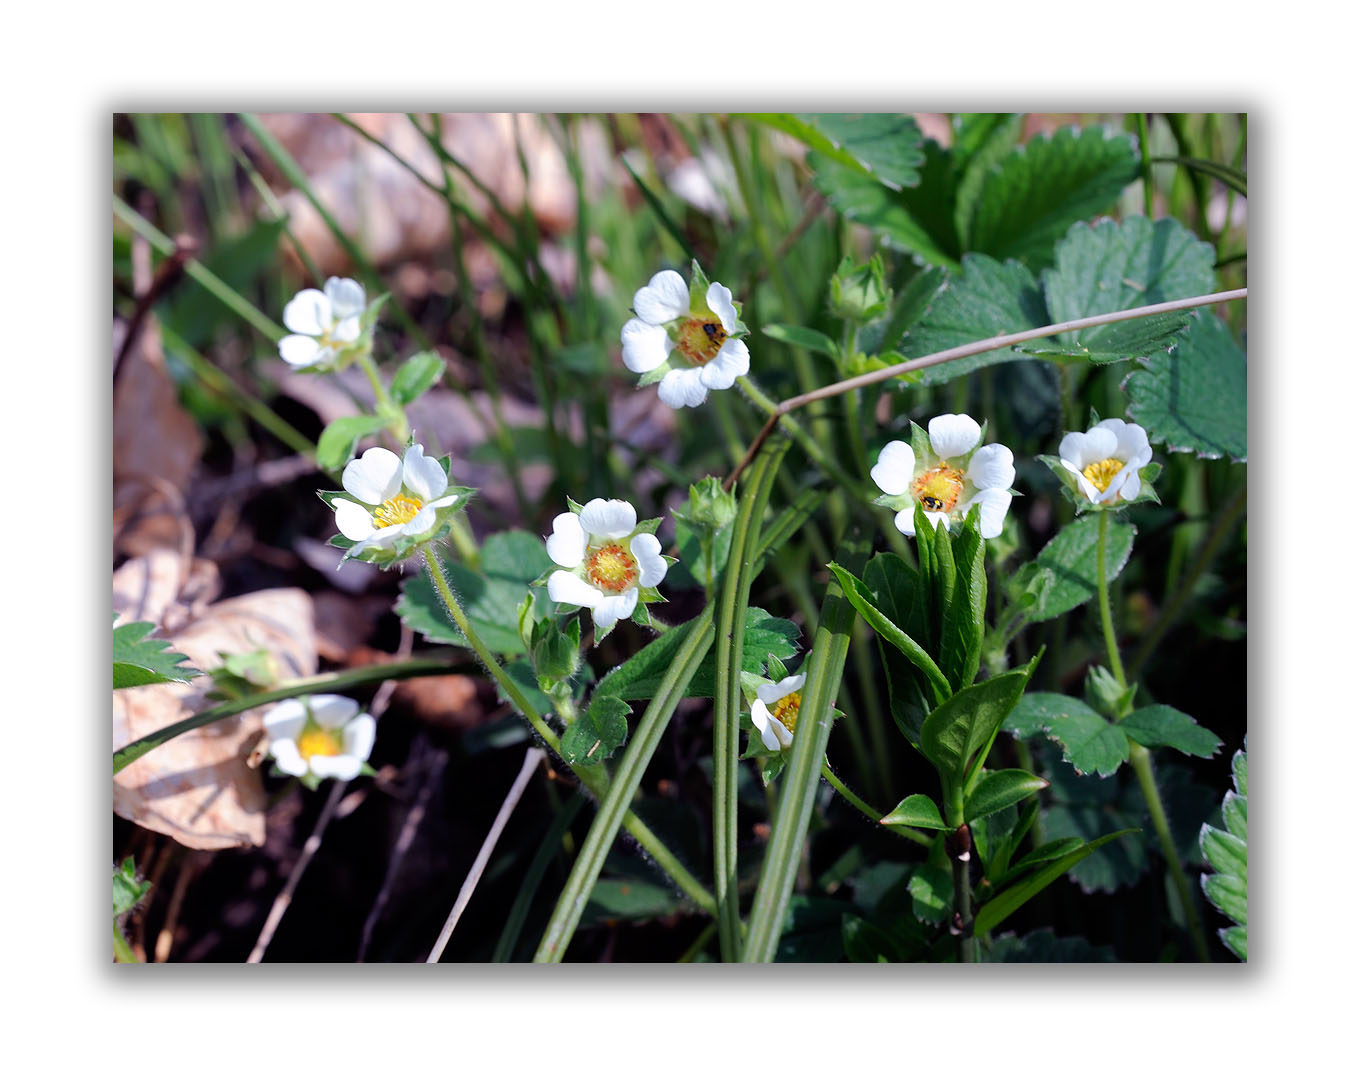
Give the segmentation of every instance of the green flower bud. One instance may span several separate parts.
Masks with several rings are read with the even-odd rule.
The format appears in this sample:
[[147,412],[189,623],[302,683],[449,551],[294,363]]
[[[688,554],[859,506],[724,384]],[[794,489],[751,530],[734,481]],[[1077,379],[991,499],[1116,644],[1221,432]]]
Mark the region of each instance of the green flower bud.
[[885,313],[893,296],[885,281],[883,262],[877,254],[868,263],[856,266],[850,257],[843,259],[830,283],[830,303],[832,311],[837,317],[863,324]]

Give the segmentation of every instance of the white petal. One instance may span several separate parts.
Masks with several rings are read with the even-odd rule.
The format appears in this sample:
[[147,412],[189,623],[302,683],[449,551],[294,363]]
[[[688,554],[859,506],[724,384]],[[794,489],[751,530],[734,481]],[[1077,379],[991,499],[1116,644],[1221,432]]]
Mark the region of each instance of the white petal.
[[1002,530],[1003,524],[1012,496],[1006,489],[983,489],[962,506],[963,513],[967,514],[972,505],[976,504],[980,505],[980,534],[985,539],[997,538]]
[[646,286],[635,293],[632,307],[639,318],[654,325],[660,325],[689,313],[690,307],[689,290],[683,278],[673,270],[664,270],[654,275]]
[[361,456],[347,464],[342,475],[343,488],[364,503],[377,506],[396,495],[400,490],[402,479],[402,461],[396,454],[384,448],[375,447],[367,450]]
[[279,353],[281,358],[290,365],[296,367],[310,366],[322,360],[324,352],[329,354],[329,349],[324,349],[318,340],[310,336],[298,335],[287,335],[279,340]]
[[329,329],[333,320],[330,300],[320,290],[308,288],[301,291],[286,305],[283,315],[284,324],[291,332],[317,336]]
[[1132,462],[1112,482],[1111,487],[1118,490],[1119,497],[1125,500],[1133,500],[1139,496],[1141,489],[1141,482],[1137,466]]
[[281,739],[270,743],[269,752],[274,759],[276,764],[281,771],[292,776],[299,777],[306,773],[308,768],[307,762],[303,759],[293,739]]
[[792,745],[792,735],[785,726],[771,715],[765,703],[758,698],[751,706],[751,715],[753,723],[760,733],[764,745],[768,751],[779,751]]
[[933,451],[943,460],[962,455],[968,452],[978,444],[981,436],[981,427],[973,418],[965,414],[947,414],[933,417],[928,424],[928,436]]
[[1074,463],[1065,458],[1061,458],[1060,462],[1066,470],[1073,474],[1076,478],[1080,489],[1089,500],[1094,502],[1098,500],[1100,493],[1093,484]]
[[633,538],[630,544],[630,551],[639,565],[639,585],[647,587],[654,587],[661,583],[667,570],[667,563],[660,554],[661,544],[654,534],[642,533]]
[[438,459],[424,455],[421,444],[414,444],[405,451],[402,468],[402,484],[424,503],[436,500],[443,495],[448,486],[447,477]]
[[1137,461],[1140,467],[1151,461],[1152,453],[1147,434],[1141,426],[1118,419],[1110,419],[1099,423],[1098,427],[1108,429],[1116,435],[1117,445],[1113,454],[1116,458],[1126,461]]
[[909,487],[913,478],[915,467],[915,455],[910,445],[900,440],[894,440],[886,444],[879,454],[878,461],[871,471],[871,478],[885,494],[898,495],[905,493]]
[[412,519],[400,527],[400,534],[413,536],[421,535],[435,526],[437,514],[432,506],[426,505]]
[[560,570],[555,572],[549,577],[547,588],[551,601],[590,608],[593,608],[605,598],[603,592],[592,586],[582,579],[569,572]]
[[336,520],[336,527],[346,538],[356,541],[362,541],[371,537],[376,530],[372,521],[372,516],[369,510],[353,502],[338,498],[333,504]]
[[344,781],[350,780],[358,776],[360,769],[360,761],[352,756],[344,755],[329,756],[321,755],[314,755],[308,761],[311,771],[321,779],[334,778]]
[[333,318],[340,320],[361,315],[365,306],[365,291],[359,283],[351,279],[331,277],[326,281],[324,289],[331,306]]
[[706,303],[710,311],[717,315],[726,332],[730,334],[736,329],[737,316],[735,308],[732,302],[732,294],[730,290],[719,282],[713,281],[706,292]]
[[373,746],[376,734],[376,720],[368,713],[361,713],[345,726],[342,735],[342,742],[345,754],[362,762],[368,759]]
[[636,606],[638,598],[638,589],[634,587],[618,595],[606,595],[592,609],[593,621],[598,628],[610,628],[616,621],[630,617]]
[[941,523],[945,524],[948,530],[950,518],[948,513],[939,512],[925,512],[924,514],[933,533]]
[[636,511],[630,503],[615,499],[607,500],[596,498],[585,504],[580,514],[580,525],[588,535],[611,538],[621,538],[628,535],[635,529],[637,522]]
[[582,563],[587,545],[587,536],[576,513],[566,512],[555,517],[553,521],[553,534],[546,539],[547,553],[555,563],[566,568],[574,568]]
[[994,488],[1006,489],[1011,486],[1016,478],[1012,451],[1004,445],[994,443],[980,447],[971,459],[967,472],[967,478],[977,489]]
[[708,391],[701,381],[699,371],[694,368],[684,370],[673,370],[667,373],[658,386],[659,399],[670,407],[677,409],[688,406],[693,407],[698,406],[706,400]]
[[1079,471],[1093,463],[1109,458],[1115,453],[1118,441],[1114,432],[1098,425],[1085,433],[1068,432],[1060,442],[1060,456],[1076,465]]
[[650,324],[639,318],[634,318],[626,322],[621,331],[622,359],[627,368],[636,373],[647,373],[664,363],[674,347],[664,327]]
[[359,711],[359,704],[354,700],[343,696],[331,694],[318,694],[310,697],[307,702],[310,708],[313,720],[321,727],[329,729],[338,729],[351,720]]
[[701,382],[708,389],[720,390],[730,388],[738,377],[745,376],[750,369],[750,357],[746,343],[738,338],[725,341],[717,355],[705,365],[699,368]]
[[899,531],[908,536],[915,536],[915,507],[909,507],[897,513],[894,520],[895,525]]
[[293,739],[302,731],[306,720],[306,712],[300,699],[294,698],[280,702],[269,710],[262,719],[262,724],[272,739]]
[[807,673],[798,673],[784,678],[775,685],[778,692],[777,700],[794,692],[801,691],[807,678]]
[[359,339],[362,331],[360,319],[356,316],[339,321],[333,328],[330,335],[332,340],[343,343],[351,343]]

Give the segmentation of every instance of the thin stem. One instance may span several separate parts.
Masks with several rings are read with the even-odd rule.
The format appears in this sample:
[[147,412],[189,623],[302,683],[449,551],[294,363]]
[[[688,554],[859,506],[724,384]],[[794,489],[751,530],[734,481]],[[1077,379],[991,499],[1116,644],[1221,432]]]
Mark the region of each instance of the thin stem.
[[302,876],[319,848],[326,829],[333,817],[348,783],[335,780],[323,809],[296,862],[282,891],[276,898],[246,963],[260,963],[294,894]]
[[1170,829],[1153,773],[1151,754],[1145,746],[1129,741],[1129,759],[1146,801],[1149,812],[1186,918],[1188,932],[1198,960],[1204,962],[1212,961],[1204,936],[1204,931],[1187,876],[1183,868]]
[[[821,775],[843,799],[872,822],[880,824],[884,815],[855,794],[842,782],[832,770],[825,757],[821,769]],[[921,845],[930,846],[933,842],[932,838],[910,827],[902,825],[890,825],[885,828]]]
[[1101,511],[1098,526],[1097,551],[1097,603],[1111,671],[1122,689],[1128,686],[1121,660],[1108,597],[1107,568],[1107,552],[1110,512]]
[[735,470],[724,483],[729,489],[740,474],[750,463],[779,418],[809,403],[883,381],[912,371],[1059,333],[1245,298],[1248,289],[1241,288],[1057,323],[1035,329],[1000,335],[934,353],[850,378],[780,402]]
[[[827,475],[850,492],[858,495],[863,485],[851,476],[825,452],[815,439],[795,420],[780,411],[781,405],[770,399],[748,375],[737,379],[738,385],[747,396],[769,416],[766,426],[758,436],[758,440],[764,441],[773,423],[778,422],[781,428],[791,435],[814,463]],[[739,465],[738,470],[724,483],[725,489],[731,489],[737,473],[750,461],[747,457]]]
[[[976,942],[973,933],[969,868],[972,851],[966,849],[950,855],[955,902],[955,917],[954,930],[958,931],[957,941],[958,955],[961,963],[976,962]],[[967,827],[961,827],[964,833],[964,841],[969,842]],[[951,844],[947,838],[947,849]]]
[[425,963],[438,963],[457,924],[483,874],[503,830],[536,768],[545,758],[545,752],[536,746],[527,750],[520,770],[501,806],[464,881],[453,907],[434,946]]

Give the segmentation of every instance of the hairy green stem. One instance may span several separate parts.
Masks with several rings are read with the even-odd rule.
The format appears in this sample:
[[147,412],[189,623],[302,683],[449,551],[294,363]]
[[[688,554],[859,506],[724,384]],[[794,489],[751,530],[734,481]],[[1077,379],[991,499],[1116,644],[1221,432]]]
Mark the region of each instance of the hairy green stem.
[[[851,791],[832,770],[825,757],[821,769],[821,775],[843,799],[872,822],[879,824],[884,817],[884,813],[877,810]],[[928,847],[934,842],[930,836],[905,825],[891,825],[884,828],[920,844]]]
[[1121,660],[1109,602],[1107,575],[1107,551],[1110,513],[1102,510],[1099,515],[1097,546],[1097,602],[1110,668],[1122,690],[1127,684]]

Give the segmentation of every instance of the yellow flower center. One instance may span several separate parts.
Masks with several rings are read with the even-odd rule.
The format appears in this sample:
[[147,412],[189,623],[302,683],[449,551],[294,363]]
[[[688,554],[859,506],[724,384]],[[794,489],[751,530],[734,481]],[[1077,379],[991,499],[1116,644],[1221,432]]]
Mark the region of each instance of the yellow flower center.
[[678,334],[677,347],[692,365],[698,366],[706,364],[717,355],[727,337],[727,333],[720,322],[701,318],[692,318],[683,323]]
[[792,734],[795,730],[801,703],[801,692],[795,691],[779,699],[770,709],[771,715],[783,725]]
[[1124,466],[1125,462],[1114,458],[1109,457],[1089,465],[1081,473],[1101,492],[1105,492],[1114,478]]
[[964,487],[963,475],[958,469],[945,464],[941,464],[925,472],[913,483],[913,495],[927,512],[949,512],[953,510]]
[[334,756],[342,754],[343,747],[335,732],[310,723],[297,740],[298,751],[304,760],[309,760],[314,756]]
[[403,494],[398,494],[382,503],[372,514],[372,521],[377,528],[407,523],[419,513],[423,506],[419,499]]
[[586,562],[587,576],[594,585],[604,591],[618,594],[636,583],[638,576],[637,563],[627,549],[615,542],[592,551]]

